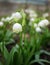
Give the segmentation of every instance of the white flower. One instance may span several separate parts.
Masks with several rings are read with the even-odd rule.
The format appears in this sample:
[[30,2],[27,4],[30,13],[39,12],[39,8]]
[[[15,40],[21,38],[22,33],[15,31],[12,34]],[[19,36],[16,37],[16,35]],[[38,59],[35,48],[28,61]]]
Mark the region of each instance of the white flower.
[[31,18],[36,18],[37,16],[37,14],[35,13],[30,13],[29,16]]
[[43,27],[45,26],[44,22],[42,21],[41,20],[38,24],[38,26]]
[[24,45],[24,42],[22,42],[22,45]]
[[3,26],[3,22],[0,22],[0,26]]
[[19,47],[19,45],[17,43],[16,46],[17,50]]
[[38,25],[38,26],[43,27],[47,26],[49,23],[49,22],[46,18],[45,20],[41,20]]
[[46,26],[50,24],[50,22],[46,19],[45,18],[44,23]]
[[5,21],[5,18],[1,18],[1,21]]
[[48,17],[50,15],[48,13],[44,13],[43,16],[44,17]]
[[22,18],[21,14],[18,12],[14,13],[13,13],[11,17],[19,19]]
[[29,26],[32,26],[34,22],[35,21],[30,21],[29,24]]
[[37,23],[34,23],[34,28],[35,28],[39,25]]
[[30,18],[30,21],[34,21],[35,19],[34,18]]
[[13,17],[8,17],[4,20],[6,21],[10,21],[12,18]]
[[35,19],[34,18],[30,18],[29,26],[32,26],[34,22]]
[[21,24],[17,23],[16,22],[13,26],[13,32],[17,33],[22,32],[22,28]]
[[29,8],[24,11],[29,14],[33,12],[33,10]]
[[36,32],[41,32],[42,31],[40,27],[36,27]]

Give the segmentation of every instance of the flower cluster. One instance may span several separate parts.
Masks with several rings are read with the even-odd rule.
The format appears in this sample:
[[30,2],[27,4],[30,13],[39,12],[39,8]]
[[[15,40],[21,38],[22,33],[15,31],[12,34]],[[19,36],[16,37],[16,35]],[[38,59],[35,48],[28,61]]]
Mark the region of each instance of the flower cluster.
[[[48,40],[50,44],[50,32],[47,26],[50,24],[49,20],[45,18],[46,16],[47,18],[48,14],[44,14],[43,17],[39,17],[35,11],[31,9],[25,9],[27,10],[22,10],[19,12],[12,13],[11,16],[9,16],[5,18],[1,18],[0,25],[0,51],[4,54],[2,54],[4,59],[2,60],[5,62],[2,62],[6,64],[5,65],[32,65],[36,62],[37,62],[42,65],[45,65],[42,63],[50,63],[50,62],[44,59],[41,59],[40,57],[42,53],[42,52],[46,54],[50,55],[50,53],[48,53],[45,51],[46,52],[42,51],[41,52],[42,46],[43,44],[44,46],[46,42],[48,45]],[[3,65],[5,64],[0,63],[2,65]],[[9,52],[10,50],[10,54]],[[33,57],[35,58],[32,58]]]
[[[37,16],[37,13],[34,10],[31,9],[26,9],[25,11],[22,12],[22,13],[21,12],[16,12],[11,14],[11,16],[5,18],[1,18],[0,26],[3,26],[4,25],[4,22],[8,22],[11,23],[11,22],[14,23],[12,28],[13,28],[13,32],[15,32],[18,33],[22,31],[22,26],[23,26],[23,23],[25,25],[25,18],[26,18],[26,14],[28,14],[29,23],[28,22],[29,26],[33,26],[37,32],[41,32],[42,30],[41,28],[43,28],[50,24],[50,22],[47,19],[43,19],[38,21],[38,23],[36,23],[36,20],[38,16]],[[48,16],[48,13],[45,14],[43,14],[43,17]],[[17,20],[20,20],[21,19],[21,23],[17,22]],[[16,20],[16,23],[14,22]],[[16,19],[14,20],[14,19]],[[21,24],[22,23],[22,25]],[[39,18],[40,19],[40,18]],[[13,21],[13,22],[12,21]]]
[[14,12],[16,13],[12,13],[12,15],[10,17],[2,18],[1,21],[5,21],[5,22],[13,20],[14,18],[19,19],[23,18],[22,17],[22,14],[21,16],[20,12]]

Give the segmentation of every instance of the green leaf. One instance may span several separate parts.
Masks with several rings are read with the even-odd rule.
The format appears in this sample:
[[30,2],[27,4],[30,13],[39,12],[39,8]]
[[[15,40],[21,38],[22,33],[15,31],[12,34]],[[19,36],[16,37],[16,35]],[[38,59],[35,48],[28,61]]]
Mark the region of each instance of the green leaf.
[[50,52],[48,52],[44,50],[40,50],[40,54],[45,53],[45,54],[50,55]]
[[40,62],[45,62],[50,64],[50,61],[43,59],[39,59]]
[[15,47],[14,46],[10,52],[10,54],[8,60],[8,65],[13,61],[13,59],[14,53],[18,53],[18,48],[19,48],[17,44]]
[[6,47],[4,45],[4,51],[3,52],[5,60],[8,61],[9,55],[9,53]]
[[37,62],[41,65],[45,65],[45,64],[41,62]]
[[0,64],[1,65],[3,65],[1,61]]

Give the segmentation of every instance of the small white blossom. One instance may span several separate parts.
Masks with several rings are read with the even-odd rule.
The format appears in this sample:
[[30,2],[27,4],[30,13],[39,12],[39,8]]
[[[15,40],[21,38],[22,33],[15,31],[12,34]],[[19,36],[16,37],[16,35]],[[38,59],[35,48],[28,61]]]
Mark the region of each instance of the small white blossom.
[[37,16],[37,14],[35,13],[30,13],[29,16],[31,18],[36,18]]
[[19,45],[17,43],[16,46],[17,50],[19,47]]
[[38,25],[38,26],[43,27],[47,26],[49,23],[49,22],[46,18],[45,20],[41,20]]
[[13,18],[17,18],[18,19],[22,18],[21,14],[19,13],[21,12],[15,12],[17,13],[13,13],[11,17]]
[[6,16],[5,21],[9,21],[13,18],[10,17],[7,17]]
[[45,18],[44,23],[46,26],[50,24],[50,22],[46,19]]
[[35,21],[30,21],[29,24],[29,26],[32,26],[34,22]]
[[29,14],[33,12],[33,10],[29,8],[24,11]]
[[5,21],[5,18],[1,18],[1,21]]
[[3,22],[0,22],[0,26],[2,27],[3,26]]
[[21,24],[17,23],[16,22],[13,26],[13,32],[17,33],[22,32],[22,28]]
[[34,23],[34,28],[35,28],[39,25],[37,23]]
[[40,27],[36,27],[36,32],[41,32],[42,31]]
[[22,42],[22,45],[24,45],[24,42]]
[[30,21],[34,21],[35,19],[34,18],[30,18]]
[[44,17],[48,17],[50,15],[48,13],[44,13],[43,16]]
[[34,22],[35,19],[34,18],[30,18],[29,26],[32,26]]

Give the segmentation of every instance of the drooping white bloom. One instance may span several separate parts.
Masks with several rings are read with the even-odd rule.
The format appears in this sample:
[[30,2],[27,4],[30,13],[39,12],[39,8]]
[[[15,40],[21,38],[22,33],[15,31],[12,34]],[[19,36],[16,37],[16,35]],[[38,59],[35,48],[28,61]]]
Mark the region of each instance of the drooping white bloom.
[[35,18],[30,18],[29,26],[32,26],[35,20]]
[[19,13],[21,12],[15,12],[17,13],[13,13],[11,17],[13,18],[17,18],[18,19],[22,18],[21,14]]
[[0,22],[0,27],[4,26],[3,25],[3,22]]
[[37,16],[37,14],[35,13],[30,13],[29,16],[31,18],[36,18]]
[[29,14],[35,12],[31,9],[29,8],[24,11]]
[[46,19],[45,18],[44,23],[46,26],[50,24],[50,22]]
[[29,26],[32,26],[34,22],[35,21],[30,21],[29,24]]
[[6,16],[5,21],[9,21],[13,18],[11,17],[7,17]]
[[42,31],[40,27],[36,27],[36,32],[41,32]]
[[44,13],[43,16],[44,17],[48,17],[50,15],[48,13]]
[[46,18],[45,20],[41,20],[38,25],[38,26],[43,27],[47,26],[49,23],[49,22]]
[[5,18],[1,18],[1,21],[5,21]]
[[34,23],[34,28],[35,28],[39,25],[37,23]]
[[17,43],[16,46],[17,50],[19,47],[19,45]]
[[30,18],[30,21],[34,21],[36,19],[34,18]]
[[18,23],[15,23],[13,26],[13,32],[17,33],[22,32],[22,25]]
[[24,45],[24,42],[22,42],[22,45]]

